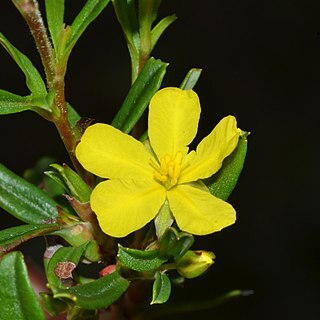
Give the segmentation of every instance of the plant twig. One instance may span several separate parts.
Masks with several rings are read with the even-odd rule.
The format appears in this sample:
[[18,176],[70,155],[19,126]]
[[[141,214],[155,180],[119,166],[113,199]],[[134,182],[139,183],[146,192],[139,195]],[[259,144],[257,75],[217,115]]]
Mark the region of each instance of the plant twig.
[[[232,299],[240,297],[248,296],[253,294],[253,290],[234,290],[215,298],[203,301],[190,302],[186,303],[171,305],[167,304],[164,306],[158,305],[160,306],[154,306],[152,310],[148,310],[148,319],[157,319],[164,316],[180,314],[206,310],[216,307]],[[141,314],[135,319],[145,319],[146,314]]]
[[49,88],[53,88],[54,76],[54,54],[53,49],[48,36],[42,17],[37,0],[12,0],[13,3],[17,8],[27,23],[34,39],[38,51],[40,55],[46,76]]

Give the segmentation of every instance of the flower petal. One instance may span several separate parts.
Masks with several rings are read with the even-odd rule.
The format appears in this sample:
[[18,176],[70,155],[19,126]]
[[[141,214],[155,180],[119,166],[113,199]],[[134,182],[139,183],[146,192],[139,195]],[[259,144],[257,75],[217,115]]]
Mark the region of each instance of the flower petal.
[[188,166],[182,171],[179,181],[181,183],[189,182],[210,177],[220,169],[223,161],[236,147],[238,143],[241,130],[237,128],[236,118],[232,116],[227,116],[222,119],[212,131],[212,132],[201,141],[197,147],[196,152],[190,158],[189,164],[183,163]]
[[146,150],[142,143],[132,137],[109,125],[98,123],[87,128],[80,141],[76,149],[76,157],[84,168],[90,172],[100,177],[106,178],[133,179],[149,178],[153,179],[153,170],[149,164],[151,156]]
[[165,88],[156,93],[151,100],[149,107],[149,116],[148,131],[151,145],[157,156],[159,161],[166,155],[174,156],[179,150],[183,156],[187,154],[188,150],[188,146],[194,138],[197,132],[198,123],[200,115],[200,103],[197,94],[191,90],[182,90],[178,88]]
[[187,184],[183,185],[180,185],[168,191],[167,196],[170,208],[177,223],[180,229],[195,235],[207,235],[218,231],[234,223],[236,219],[236,213],[233,207],[228,203],[211,195],[209,192],[193,187]]
[[166,189],[157,183],[149,181],[140,181],[129,180],[125,181],[116,179],[114,180],[109,180],[99,183],[93,191],[90,199],[92,210],[96,213],[101,229],[107,234],[114,237],[123,237],[134,231],[140,229],[156,216],[166,197]]

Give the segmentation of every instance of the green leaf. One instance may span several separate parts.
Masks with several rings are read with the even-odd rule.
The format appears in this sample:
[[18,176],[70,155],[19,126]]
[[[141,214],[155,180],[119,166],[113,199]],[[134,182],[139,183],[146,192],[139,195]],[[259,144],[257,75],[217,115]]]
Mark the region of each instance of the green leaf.
[[191,69],[190,69],[180,86],[180,88],[184,90],[193,89],[199,79],[200,75],[201,75],[202,69],[198,68],[193,68]]
[[153,50],[153,49],[160,37],[163,33],[177,18],[178,17],[174,14],[169,16],[168,16],[159,21],[157,25],[152,29],[151,34],[151,50]]
[[35,293],[29,280],[26,266],[24,262],[23,255],[19,252],[11,252],[3,257],[0,261],[0,290],[1,312],[1,320],[10,320],[14,319],[19,320],[45,320],[45,317]]
[[165,273],[157,271],[155,275],[155,280],[153,286],[153,291],[152,300],[151,304],[162,304],[168,301],[169,298],[171,293],[171,283],[169,278]]
[[67,110],[68,120],[72,128],[74,128],[79,120],[81,119],[81,117],[75,109],[68,103],[67,104]]
[[74,197],[81,202],[86,203],[84,202],[89,202],[91,193],[91,189],[89,187],[82,179],[79,175],[68,166],[65,164],[61,166],[57,164],[51,164],[51,167],[55,169],[59,174],[70,192],[70,195]]
[[[50,179],[47,181],[52,181],[54,187],[59,186],[57,187],[64,191],[62,192],[68,192],[68,189],[61,175],[55,171],[45,171],[44,174]],[[52,185],[49,186],[52,187]]]
[[227,200],[234,189],[237,183],[239,177],[243,168],[247,152],[247,139],[248,133],[244,131],[240,137],[239,142],[236,148],[231,155],[226,158],[223,163],[222,167],[216,174],[209,178],[203,181],[207,186],[210,192],[215,196],[223,200]]
[[45,5],[48,27],[54,47],[57,51],[58,46],[59,48],[59,43],[62,29],[63,29],[64,22],[64,18],[65,0],[45,0]]
[[146,251],[128,248],[123,247],[119,244],[118,258],[122,264],[128,268],[139,272],[148,271],[156,269],[162,265],[166,260],[159,257],[159,250],[146,250]]
[[70,27],[70,32],[66,47],[66,54],[69,55],[77,41],[86,29],[98,16],[107,5],[110,0],[87,0],[86,4],[83,7],[72,23]]
[[135,0],[112,0],[113,6],[118,20],[121,26],[125,36],[127,43],[131,59],[134,65],[138,65],[140,46],[139,24],[135,6]]
[[22,243],[27,241],[33,238],[47,234],[59,229],[61,227],[57,224],[46,224],[44,225],[22,225],[5,229],[0,232],[0,255],[11,250]]
[[163,62],[159,59],[155,60],[152,56],[145,65],[138,77],[132,86],[124,102],[112,123],[112,125],[121,130],[125,133],[129,133],[143,114],[149,103],[152,97],[159,89],[167,68],[168,64]]
[[52,258],[48,261],[46,269],[47,278],[50,286],[53,292],[56,292],[59,288],[63,288],[65,286],[61,279],[57,274],[57,266],[61,263],[72,263],[76,268],[86,248],[87,244],[86,243],[78,247],[61,247],[53,254]]
[[47,94],[46,86],[41,77],[41,76],[37,70],[33,65],[29,58],[22,53],[9,42],[0,31],[0,43],[7,51],[25,75],[26,79],[26,84],[29,89],[34,97],[45,97]]
[[31,96],[24,97],[2,90],[0,90],[0,113],[1,115],[10,114],[16,113],[28,110],[33,110],[31,109],[35,106],[32,104],[32,100]]
[[68,298],[75,302],[79,306],[85,309],[92,310],[102,308],[106,308],[118,300],[127,289],[129,286],[130,282],[126,279],[121,276],[118,271],[112,273],[97,280],[81,285],[74,286],[67,289],[60,289],[59,292],[54,295],[55,298]]
[[0,207],[7,211],[21,221],[32,224],[41,224],[46,221],[54,219],[59,215],[56,207],[56,203],[41,190],[17,175],[0,163]]
[[159,252],[161,257],[167,257],[173,256],[175,260],[179,260],[189,249],[193,245],[194,241],[194,237],[190,234],[183,232],[178,233],[177,230],[170,226],[163,235],[159,242],[160,246]]
[[31,95],[27,96],[20,96],[4,90],[0,90],[0,115],[12,114],[24,111],[31,110],[38,112],[38,109],[42,109],[47,111],[51,111],[50,107],[47,103],[46,98],[35,98]]

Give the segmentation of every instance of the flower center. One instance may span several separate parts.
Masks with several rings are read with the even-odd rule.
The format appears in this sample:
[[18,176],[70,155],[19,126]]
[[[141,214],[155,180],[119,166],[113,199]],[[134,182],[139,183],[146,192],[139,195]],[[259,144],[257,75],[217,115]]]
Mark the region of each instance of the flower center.
[[169,189],[176,185],[178,181],[181,172],[182,154],[181,152],[177,152],[174,157],[173,157],[169,155],[164,156],[160,161],[160,168],[156,169],[154,175],[155,175],[155,179],[162,183],[167,189]]

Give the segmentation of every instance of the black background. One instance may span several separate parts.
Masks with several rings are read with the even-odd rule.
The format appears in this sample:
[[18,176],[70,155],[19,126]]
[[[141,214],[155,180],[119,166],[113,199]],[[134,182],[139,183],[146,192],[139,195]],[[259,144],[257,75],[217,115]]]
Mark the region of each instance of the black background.
[[[309,0],[242,0],[186,1],[178,0],[166,0],[161,7],[161,15],[176,13],[179,18],[163,35],[153,53],[155,57],[170,63],[162,86],[178,86],[189,69],[193,67],[203,68],[202,75],[195,89],[202,103],[202,117],[200,123],[199,138],[208,133],[221,117],[231,113],[237,117],[239,128],[250,131],[248,156],[243,173],[230,201],[237,210],[238,219],[236,224],[217,234],[197,238],[195,248],[211,250],[217,255],[216,263],[205,276],[187,282],[184,289],[173,288],[172,301],[188,301],[213,297],[233,289],[253,289],[255,294],[226,303],[215,309],[190,315],[190,317],[217,319],[268,319],[318,319],[318,309],[320,277],[319,266],[320,221],[318,164],[319,160],[318,108],[320,100],[319,88],[320,76],[320,2]],[[68,101],[83,115],[101,122],[110,122],[124,99],[130,85],[130,67],[126,45],[112,7],[108,5],[102,14],[89,28],[74,49],[68,67],[66,93]],[[16,115],[1,116],[0,121],[0,161],[18,174],[34,164],[43,155],[55,156],[60,163],[69,161],[53,125],[30,111]],[[0,30],[41,69],[41,65],[28,30],[21,16],[10,1],[0,1]],[[23,75],[4,50],[0,50],[0,88],[21,94],[27,94]],[[84,1],[67,2],[67,22],[71,22],[74,15]],[[26,255],[34,256],[36,246],[43,246],[43,242],[31,241],[30,245],[22,247]],[[1,228],[18,223],[5,213],[1,213]]]

